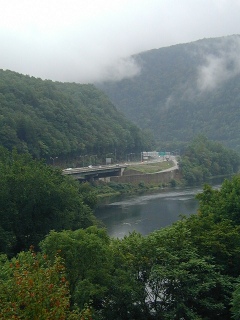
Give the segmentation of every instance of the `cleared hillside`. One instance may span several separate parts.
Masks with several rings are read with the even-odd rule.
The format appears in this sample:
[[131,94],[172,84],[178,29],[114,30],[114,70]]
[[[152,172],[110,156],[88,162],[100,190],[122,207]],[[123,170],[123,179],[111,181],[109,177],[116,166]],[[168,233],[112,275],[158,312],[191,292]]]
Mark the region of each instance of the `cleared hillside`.
[[240,37],[236,36],[200,40],[195,42],[147,51],[133,57],[141,68],[141,74],[131,79],[127,79],[117,82],[110,82],[98,84],[99,88],[105,92],[116,106],[120,110],[131,120],[141,128],[150,129],[158,140],[160,145],[171,145],[188,141],[198,134],[204,134],[210,139],[219,141],[232,148],[240,150],[240,64],[239,60],[240,46]]

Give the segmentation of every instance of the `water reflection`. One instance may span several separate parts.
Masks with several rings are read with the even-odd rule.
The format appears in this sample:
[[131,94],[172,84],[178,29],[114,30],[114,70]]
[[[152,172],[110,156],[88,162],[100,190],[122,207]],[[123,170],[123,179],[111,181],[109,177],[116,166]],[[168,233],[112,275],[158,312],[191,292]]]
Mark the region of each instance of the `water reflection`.
[[110,236],[121,238],[135,230],[143,235],[146,235],[155,230],[170,225],[177,220],[181,214],[185,215],[194,214],[197,212],[198,202],[195,198],[196,194],[203,190],[200,188],[192,188],[192,189],[165,191],[149,195],[137,196],[126,199],[120,201],[116,201],[108,205],[97,208],[95,214],[105,225]]
[[[198,202],[195,198],[197,194],[202,192],[202,185],[201,187],[197,187],[181,189],[175,189],[170,191],[163,190],[156,193],[126,198],[113,202],[107,205],[100,206],[95,212],[96,217],[103,222],[107,229],[108,233],[111,237],[115,237],[122,238],[135,230],[143,235],[146,235],[156,230],[170,225],[179,219],[180,215],[185,215],[196,214],[198,207]],[[225,178],[218,178],[207,182],[215,189],[219,189]]]

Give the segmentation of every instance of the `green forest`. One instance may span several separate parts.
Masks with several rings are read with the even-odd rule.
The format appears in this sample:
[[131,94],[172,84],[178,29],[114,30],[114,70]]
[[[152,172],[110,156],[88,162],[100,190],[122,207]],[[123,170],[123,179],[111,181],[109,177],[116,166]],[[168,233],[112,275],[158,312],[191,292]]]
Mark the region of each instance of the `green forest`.
[[239,171],[240,163],[240,157],[239,153],[231,149],[228,149],[218,142],[207,139],[205,135],[199,135],[192,140],[186,147],[182,155],[179,159],[179,168],[184,182],[188,185],[201,184],[205,182],[214,177],[224,176],[231,175]]
[[0,319],[90,319],[103,320],[107,319],[126,320],[156,319],[171,320],[187,319],[191,320],[240,319],[240,269],[239,265],[240,253],[240,176],[235,176],[231,179],[226,179],[218,191],[206,184],[202,193],[197,195],[199,202],[198,213],[187,217],[183,216],[171,226],[156,231],[146,236],[134,232],[121,239],[110,238],[105,229],[100,227],[93,214],[93,209],[96,204],[96,194],[87,183],[80,184],[61,174],[60,170],[46,164],[41,160],[35,159],[29,154],[21,154],[14,150],[10,152],[6,148],[0,147],[0,171],[1,191],[0,200]]
[[24,153],[28,152],[36,158],[48,159],[57,157],[59,163],[63,163],[70,159],[76,159],[84,155],[97,155],[100,160],[110,153],[116,154],[119,159],[124,158],[128,152],[140,152],[151,147],[154,139],[147,133],[142,131],[115,108],[106,95],[90,84],[82,85],[74,83],[63,83],[31,77],[10,71],[0,70],[0,137],[1,145],[12,151],[14,147],[20,152]]
[[[194,80],[199,62],[198,49],[204,44],[212,54],[216,54],[223,43],[231,45],[232,38],[225,38],[227,42],[211,39],[194,43],[155,50],[135,56],[144,67],[137,78],[110,85],[115,98],[124,101],[125,106],[122,110],[118,102],[114,105],[105,93],[92,84],[63,83],[40,79],[9,71],[0,71],[0,319],[67,320],[222,320],[240,320],[240,175],[235,174],[239,171],[240,157],[237,151],[240,144],[238,122],[238,76],[231,78],[226,85],[226,91],[219,88],[207,99],[200,95],[190,102],[182,96],[182,88]],[[127,193],[147,190],[149,186],[142,183],[137,186],[116,184],[81,183],[62,173],[62,167],[67,164],[77,164],[94,158],[95,162],[103,163],[107,155],[126,162],[126,154],[140,154],[144,150],[151,150],[157,146],[162,150],[171,151],[166,147],[174,146],[178,159],[181,182],[172,181],[172,186],[182,183],[186,185],[202,184],[212,177],[229,175],[230,179],[225,179],[220,189],[215,189],[205,183],[203,190],[197,197],[199,208],[197,213],[189,216],[180,215],[177,223],[144,236],[135,231],[122,239],[111,238],[102,224],[93,214],[102,193]],[[165,108],[167,99],[173,90],[174,107]]]
[[239,107],[240,101],[240,84],[238,60],[234,58],[237,54],[239,35],[225,37],[204,39],[189,43],[175,45],[143,52],[132,57],[136,62],[141,70],[140,74],[132,78],[119,81],[100,83],[96,85],[106,93],[117,108],[124,113],[127,117],[141,128],[149,129],[154,135],[160,147],[185,146],[194,136],[204,133],[209,139],[217,141],[233,149],[240,150],[240,131],[239,127],[240,111]]

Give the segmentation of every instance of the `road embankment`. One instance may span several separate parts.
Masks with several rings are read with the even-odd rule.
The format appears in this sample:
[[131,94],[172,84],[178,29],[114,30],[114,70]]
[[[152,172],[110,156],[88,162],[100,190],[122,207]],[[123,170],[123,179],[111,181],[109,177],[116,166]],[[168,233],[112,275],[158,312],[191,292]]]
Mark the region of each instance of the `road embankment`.
[[110,181],[113,181],[119,183],[125,183],[138,184],[141,182],[143,182],[147,184],[161,184],[159,183],[165,184],[169,183],[172,180],[180,180],[180,173],[178,169],[172,169],[172,170],[160,172],[152,173],[143,173],[137,174],[137,173],[130,175],[126,175],[115,177],[111,177]]

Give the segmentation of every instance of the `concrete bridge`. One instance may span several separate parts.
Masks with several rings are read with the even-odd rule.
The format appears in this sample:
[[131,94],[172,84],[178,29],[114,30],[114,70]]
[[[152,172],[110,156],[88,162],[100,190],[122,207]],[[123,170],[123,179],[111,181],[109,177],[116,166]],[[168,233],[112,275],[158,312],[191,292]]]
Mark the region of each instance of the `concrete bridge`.
[[62,173],[65,175],[69,175],[73,177],[73,178],[77,180],[88,181],[92,181],[92,180],[104,178],[116,176],[122,176],[124,171],[127,166],[128,165],[104,165],[100,166],[93,166],[77,168],[68,168],[63,170]]

